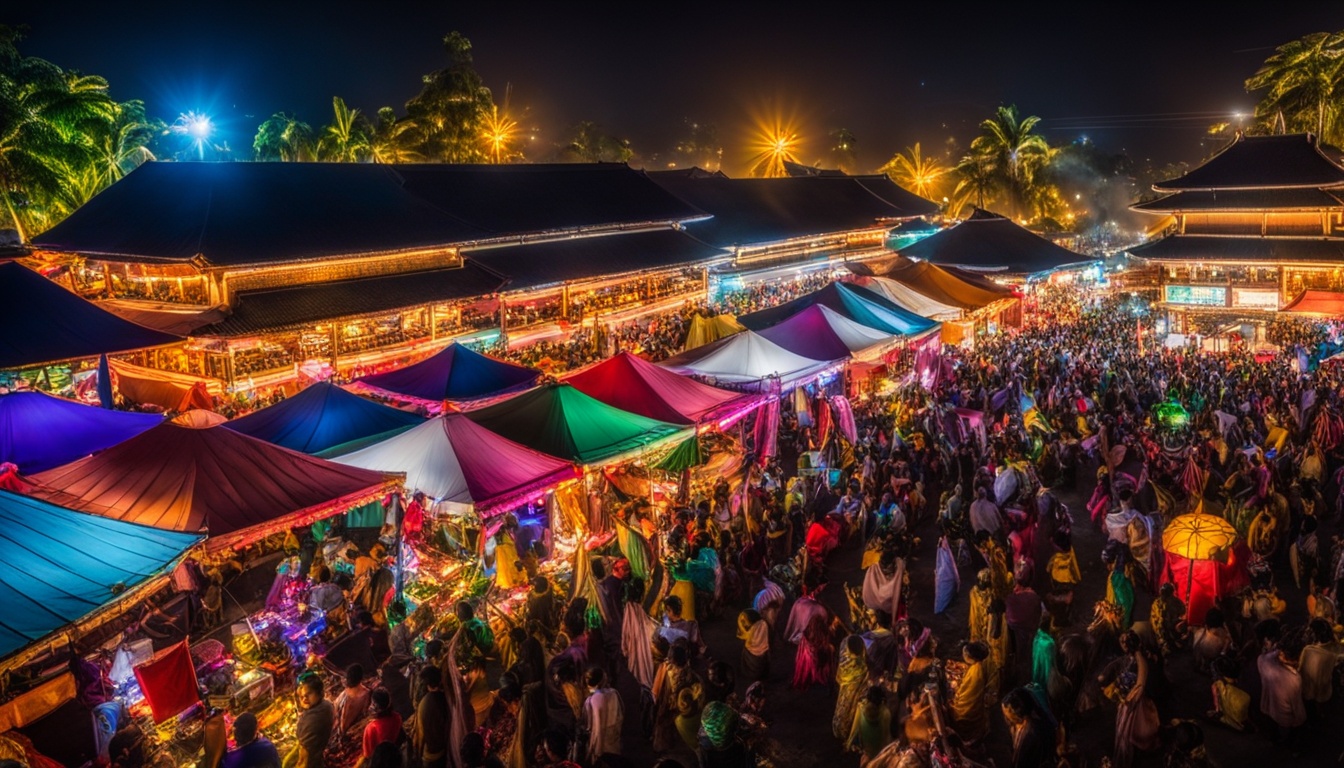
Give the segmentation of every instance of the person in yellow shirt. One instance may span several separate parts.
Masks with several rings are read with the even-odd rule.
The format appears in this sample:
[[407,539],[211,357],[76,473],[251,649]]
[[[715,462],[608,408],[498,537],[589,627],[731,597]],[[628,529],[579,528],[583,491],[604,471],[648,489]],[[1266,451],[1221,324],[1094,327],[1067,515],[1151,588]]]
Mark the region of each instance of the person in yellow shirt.
[[951,706],[955,727],[958,735],[967,742],[976,742],[988,734],[989,728],[988,710],[986,704],[986,693],[988,680],[985,668],[985,662],[991,651],[984,642],[969,642],[963,649],[963,659],[968,665],[957,686]]
[[1239,731],[1245,731],[1249,725],[1251,696],[1235,684],[1237,675],[1236,662],[1229,656],[1220,656],[1212,662],[1215,678],[1212,688],[1214,708],[1206,714],[1211,718],[1215,718],[1222,724]]
[[1071,532],[1065,529],[1057,529],[1052,536],[1052,543],[1055,549],[1047,565],[1047,570],[1051,583],[1051,592],[1045,601],[1051,615],[1054,628],[1057,631],[1071,624],[1071,611],[1075,586],[1082,581],[1076,554],[1071,542]]
[[995,597],[992,581],[992,572],[987,568],[979,571],[977,575],[977,583],[971,588],[969,598],[969,615],[968,620],[970,641],[986,640],[989,623],[989,604]]

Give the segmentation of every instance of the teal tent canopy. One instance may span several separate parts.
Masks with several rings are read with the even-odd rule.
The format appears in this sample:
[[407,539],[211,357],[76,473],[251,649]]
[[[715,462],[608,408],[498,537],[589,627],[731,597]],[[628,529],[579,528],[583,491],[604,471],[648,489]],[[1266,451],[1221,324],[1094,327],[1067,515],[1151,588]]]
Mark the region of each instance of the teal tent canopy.
[[540,452],[570,460],[580,464],[595,464],[635,455],[685,431],[683,427],[631,413],[605,404],[566,384],[547,384],[481,409],[467,412],[467,417],[490,431]]
[[168,569],[182,553],[202,539],[198,534],[163,530],[77,512],[33,498],[0,491],[0,578],[0,657],[5,657],[116,601],[121,595]]

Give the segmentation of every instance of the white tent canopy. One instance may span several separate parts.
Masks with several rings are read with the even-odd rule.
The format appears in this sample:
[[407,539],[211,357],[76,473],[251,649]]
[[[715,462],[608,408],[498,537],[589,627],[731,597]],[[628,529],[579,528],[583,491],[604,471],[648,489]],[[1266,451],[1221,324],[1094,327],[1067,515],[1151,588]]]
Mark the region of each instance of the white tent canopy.
[[868,359],[881,354],[902,338],[861,324],[844,316],[824,305],[816,305],[824,316],[829,326],[841,341],[847,346],[857,359]]
[[753,387],[761,385],[776,377],[784,389],[790,388],[822,372],[837,362],[816,360],[793,353],[752,331],[747,330],[706,345],[685,352],[658,364],[680,373],[704,377],[721,384]]
[[865,277],[860,280],[860,284],[877,291],[895,303],[923,317],[938,320],[957,320],[963,315],[963,309],[942,303],[919,292],[909,286],[887,277]]

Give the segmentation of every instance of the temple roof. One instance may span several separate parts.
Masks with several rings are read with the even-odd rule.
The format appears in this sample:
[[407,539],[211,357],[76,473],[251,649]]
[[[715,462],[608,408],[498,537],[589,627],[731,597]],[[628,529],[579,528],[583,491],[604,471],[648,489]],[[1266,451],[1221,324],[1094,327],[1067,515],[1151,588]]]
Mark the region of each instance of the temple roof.
[[729,255],[724,250],[709,246],[682,232],[670,229],[583,237],[540,243],[465,251],[467,261],[478,263],[508,279],[505,290],[525,290],[563,282],[632,272],[698,264]]
[[917,258],[942,266],[959,266],[973,269],[1001,271],[1012,274],[1035,274],[1077,264],[1092,262],[1095,258],[1069,250],[1033,233],[1004,217],[977,209],[975,213],[965,221],[900,249],[901,256]]
[[1197,261],[1233,261],[1266,263],[1321,262],[1344,262],[1344,238],[1300,237],[1245,237],[1190,235],[1172,235],[1167,237],[1127,249],[1132,256],[1146,260],[1178,262]]
[[447,301],[486,295],[496,292],[504,282],[504,278],[469,262],[465,267],[425,271],[263,290],[241,291],[233,297],[231,314],[222,321],[196,329],[194,336],[238,336],[304,326],[337,318],[388,312],[438,301]]
[[147,162],[79,208],[64,221],[32,240],[37,248],[99,256],[178,262],[196,259],[218,266],[258,265],[434,247],[547,232],[690,220],[705,215],[623,164],[511,165],[386,165],[363,163],[255,163]]
[[1131,206],[1132,210],[1152,213],[1289,210],[1315,210],[1344,208],[1344,199],[1339,194],[1319,188],[1308,187],[1302,188],[1232,189],[1183,191]]
[[875,228],[882,222],[928,214],[937,210],[934,204],[899,190],[893,183],[888,186],[867,178],[826,176],[764,179],[698,178],[653,172],[647,175],[671,193],[713,216],[710,220],[687,223],[687,233],[713,246],[725,248],[777,242],[803,237]]
[[1273,188],[1278,187],[1328,187],[1344,184],[1344,169],[1323,154],[1314,137],[1309,134],[1242,136],[1201,165],[1181,177],[1153,184],[1153,190],[1160,191]]

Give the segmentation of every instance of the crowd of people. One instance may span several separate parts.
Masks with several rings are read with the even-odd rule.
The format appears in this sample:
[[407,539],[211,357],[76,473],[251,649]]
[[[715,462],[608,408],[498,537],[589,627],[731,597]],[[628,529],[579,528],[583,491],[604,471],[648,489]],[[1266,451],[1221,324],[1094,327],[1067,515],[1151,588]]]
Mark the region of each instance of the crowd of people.
[[[1334,600],[1344,585],[1344,548],[1336,535],[1344,491],[1343,380],[1333,362],[1308,372],[1297,355],[1207,354],[1157,343],[1133,298],[1043,289],[1025,325],[944,353],[934,385],[856,397],[815,384],[784,399],[774,448],[748,443],[748,470],[665,514],[637,500],[614,511],[621,544],[596,549],[568,592],[520,559],[501,566],[499,578],[527,589],[526,611],[499,637],[467,601],[423,648],[350,594],[332,597],[355,616],[369,660],[348,670],[338,693],[313,674],[299,683],[298,766],[321,766],[334,734],[357,734],[361,766],[488,766],[729,766],[809,764],[838,746],[863,766],[1085,766],[1209,767],[1211,732],[1258,732],[1285,755],[1321,755],[1337,746],[1307,726],[1338,720],[1342,629]],[[694,308],[511,353],[520,362],[576,367],[624,348],[657,358],[678,350],[692,312],[746,311],[818,287],[804,282],[729,294],[722,306]],[[1225,518],[1244,546],[1221,553],[1239,566],[1227,589],[1194,605],[1167,577],[1163,530],[1178,516],[1195,510]],[[278,764],[276,751],[246,715],[233,722],[234,748],[220,757],[229,768]],[[828,723],[834,746],[794,743],[783,702]],[[1106,739],[1086,736],[1088,724],[1104,720]],[[507,523],[495,551],[511,552]]]

